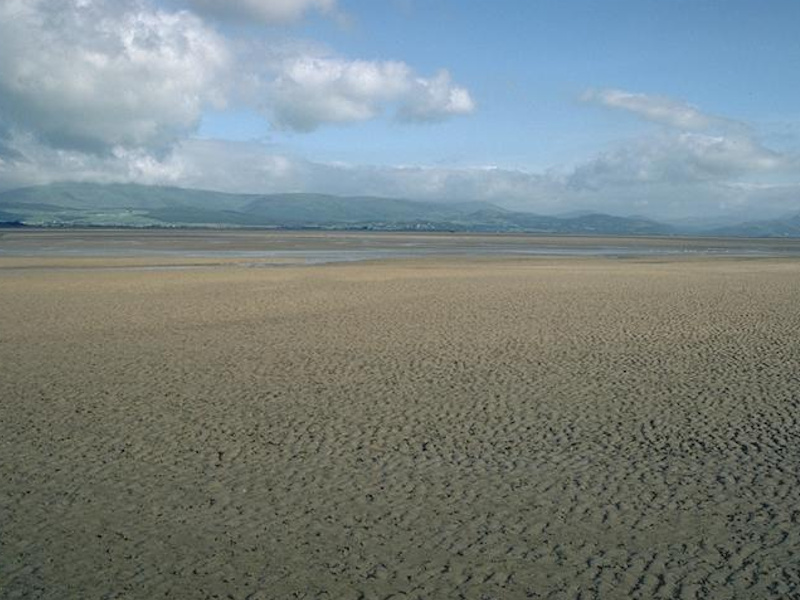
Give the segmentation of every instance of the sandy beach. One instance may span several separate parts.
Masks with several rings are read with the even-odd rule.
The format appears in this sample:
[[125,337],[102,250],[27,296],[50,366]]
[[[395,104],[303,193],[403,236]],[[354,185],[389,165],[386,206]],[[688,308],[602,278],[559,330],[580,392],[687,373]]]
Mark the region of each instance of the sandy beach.
[[[184,598],[376,600],[429,599],[800,598],[800,261],[793,259],[677,258],[633,259],[461,257],[247,269],[233,261],[204,261],[0,257],[0,598],[83,599]],[[145,269],[157,265],[193,268]]]

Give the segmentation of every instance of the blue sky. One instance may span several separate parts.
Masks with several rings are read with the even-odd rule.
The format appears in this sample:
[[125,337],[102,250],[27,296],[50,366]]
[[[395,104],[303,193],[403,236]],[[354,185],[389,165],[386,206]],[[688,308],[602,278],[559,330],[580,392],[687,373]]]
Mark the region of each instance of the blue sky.
[[670,218],[738,219],[756,215],[777,216],[800,210],[800,86],[798,81],[800,1],[717,0],[499,0],[117,0],[0,0],[0,188],[65,179],[138,182],[252,192],[305,191],[392,196],[437,200],[487,200],[510,208],[552,213],[589,210]]

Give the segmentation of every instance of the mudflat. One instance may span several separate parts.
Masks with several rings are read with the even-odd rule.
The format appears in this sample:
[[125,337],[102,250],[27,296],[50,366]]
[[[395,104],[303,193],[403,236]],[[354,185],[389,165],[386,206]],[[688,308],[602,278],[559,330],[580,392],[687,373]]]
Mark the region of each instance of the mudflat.
[[0,598],[469,599],[564,598],[799,598],[800,580],[800,261],[793,259],[434,258],[250,269],[230,260],[173,269],[140,269],[143,259],[6,258],[0,265]]

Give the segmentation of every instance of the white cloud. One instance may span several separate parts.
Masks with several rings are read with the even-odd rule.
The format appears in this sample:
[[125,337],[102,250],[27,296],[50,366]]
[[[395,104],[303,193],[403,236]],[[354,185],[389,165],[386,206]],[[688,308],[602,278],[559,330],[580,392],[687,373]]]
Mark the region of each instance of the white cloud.
[[685,132],[641,138],[629,141],[578,166],[570,176],[570,184],[579,188],[597,189],[611,185],[631,185],[654,182],[675,184],[696,181],[721,181],[745,175],[775,171],[790,164],[789,159],[760,145],[748,137],[719,136]]
[[435,77],[428,79],[416,78],[411,87],[411,93],[400,108],[398,115],[401,120],[410,121],[436,121],[455,115],[465,115],[475,111],[475,104],[468,91],[464,88],[453,84],[449,73],[445,70],[441,70]]
[[650,175],[644,178],[603,156],[570,171],[541,173],[492,167],[447,167],[351,165],[316,162],[283,153],[281,149],[254,142],[233,142],[217,140],[188,140],[178,143],[170,153],[159,158],[140,150],[118,150],[112,154],[94,155],[74,150],[56,150],[28,136],[13,136],[5,142],[12,152],[0,155],[0,190],[53,181],[133,182],[250,193],[313,192],[346,195],[369,195],[443,201],[485,200],[510,209],[552,214],[583,210],[621,214],[641,214],[659,218],[685,218],[694,216],[738,218],[777,216],[799,208],[800,183],[743,183],[720,178],[686,180],[654,175],[659,171],[652,165]]
[[695,107],[685,102],[658,95],[650,95],[609,88],[610,89],[588,90],[581,96],[582,100],[589,102],[595,102],[607,107],[627,111],[647,120],[653,122],[684,130],[696,131],[705,130],[728,121],[702,112]]
[[273,123],[280,128],[302,131],[311,131],[326,123],[345,123],[363,121],[374,118],[392,106],[398,106],[397,118],[407,121],[434,121],[457,115],[468,114],[474,110],[474,103],[468,91],[452,82],[449,73],[441,71],[431,79],[417,76],[411,67],[400,61],[371,61],[302,55],[283,60],[276,68],[278,73],[266,85],[266,109]]
[[[688,194],[702,204],[702,198],[710,196],[710,188],[718,195],[723,188],[729,195],[737,182],[755,177],[775,177],[795,171],[798,159],[767,148],[760,142],[752,128],[742,122],[706,113],[683,101],[660,96],[633,93],[616,89],[588,90],[582,98],[610,108],[626,111],[646,120],[666,126],[665,130],[657,134],[644,136],[623,142],[576,167],[567,180],[572,189],[619,193],[624,188],[637,189],[642,196],[663,197],[663,190],[672,187],[674,195],[695,185],[698,192]],[[655,194],[652,186],[662,186],[661,192]]]
[[355,165],[317,162],[285,154],[278,149],[255,142],[233,142],[218,140],[188,140],[178,143],[170,154],[160,157],[138,150],[120,150],[104,155],[93,155],[74,150],[59,150],[40,143],[26,134],[9,140],[14,152],[0,168],[0,188],[6,189],[28,185],[67,180],[159,184],[247,193],[296,192],[315,192],[348,195],[371,195],[429,200],[484,200],[530,207],[534,202],[541,209],[559,209],[555,180],[539,174],[488,167],[440,168],[436,167]]
[[[206,107],[223,108],[229,101],[257,107],[278,128],[307,132],[323,125],[370,120],[396,108],[403,121],[432,121],[473,111],[474,105],[467,89],[454,84],[445,70],[430,78],[421,77],[405,62],[352,60],[322,55],[310,45],[271,43],[226,39],[191,12],[160,9],[147,0],[0,0],[0,128],[32,134],[54,147],[100,153],[118,149],[148,149],[160,153],[195,132]],[[313,7],[323,10],[334,10],[333,0],[251,2],[219,4],[229,10],[251,8],[266,18],[285,19]]]
[[173,152],[159,157],[145,149],[129,149],[118,147],[104,153],[89,153],[75,148],[57,148],[42,142],[29,133],[14,133],[5,141],[14,153],[6,156],[4,162],[0,163],[0,188],[5,189],[62,181],[135,182],[146,184],[162,184],[181,185],[184,180],[183,158]]
[[219,17],[256,21],[267,24],[285,23],[298,20],[311,11],[318,11],[324,14],[335,15],[336,0],[188,0],[189,4],[198,12],[210,14]]
[[97,152],[115,148],[164,148],[194,131],[206,105],[221,106],[226,98],[221,76],[230,64],[230,56],[223,39],[189,12],[164,12],[141,2],[112,2],[108,0],[5,0],[0,5],[0,112],[9,127],[32,132],[55,147],[76,148]]
[[411,69],[402,62],[349,61],[336,58],[294,57],[284,62],[275,80],[269,84],[269,110],[273,116],[273,122],[281,127],[304,131],[313,130],[323,123],[338,123],[368,120],[376,116],[382,108],[383,103],[408,93]]

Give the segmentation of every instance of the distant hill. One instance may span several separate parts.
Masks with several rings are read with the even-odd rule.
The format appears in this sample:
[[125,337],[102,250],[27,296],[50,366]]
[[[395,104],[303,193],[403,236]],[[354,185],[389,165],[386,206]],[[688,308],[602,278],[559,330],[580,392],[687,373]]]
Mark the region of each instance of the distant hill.
[[747,222],[731,226],[722,227],[713,229],[710,233],[714,235],[733,237],[800,237],[800,213],[781,219]]
[[235,194],[170,187],[127,184],[60,183],[0,192],[0,220],[41,226],[216,227],[249,227],[395,230],[530,232],[548,233],[640,235],[656,235],[678,233],[673,227],[640,217],[632,218],[586,213],[558,217],[506,210],[489,203],[477,202],[447,203],[373,197],[343,197],[320,194]]
[[[472,221],[469,216],[479,208],[478,203],[468,204],[455,204],[424,202],[373,197],[342,197],[318,194],[277,194],[256,197],[242,208],[242,213],[248,215],[253,222],[265,223],[285,227],[318,225],[348,226],[383,225],[389,228],[393,224],[423,225],[468,223]],[[480,207],[494,208],[489,203]]]
[[46,225],[101,225],[140,226],[164,224],[174,221],[187,224],[216,222],[219,214],[234,213],[251,199],[239,195],[169,187],[123,184],[61,183],[23,188],[0,193],[0,209],[7,220],[10,216],[27,224]]

